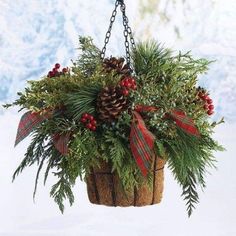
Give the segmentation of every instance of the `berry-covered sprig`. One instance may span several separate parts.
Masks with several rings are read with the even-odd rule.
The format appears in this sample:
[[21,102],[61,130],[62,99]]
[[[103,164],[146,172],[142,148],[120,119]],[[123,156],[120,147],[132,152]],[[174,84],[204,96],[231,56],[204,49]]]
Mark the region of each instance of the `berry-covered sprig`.
[[69,69],[64,67],[61,72],[60,69],[61,65],[58,63],[56,63],[54,67],[50,72],[49,70],[47,77],[50,78],[54,77],[58,77],[62,75],[64,75],[69,72]]
[[137,86],[136,81],[134,77],[129,76],[124,78],[119,82],[121,83],[119,83],[123,90],[122,91],[124,96],[128,96],[129,95],[129,91],[132,90],[136,90],[137,88]]
[[209,95],[205,90],[201,89],[198,94],[198,97],[204,102],[204,106],[203,107],[205,111],[206,111],[208,115],[210,115],[214,114],[214,108],[213,101],[210,97]]
[[92,115],[88,113],[84,113],[81,118],[81,120],[80,120],[83,125],[88,129],[92,131],[96,131],[97,127],[97,122],[93,115]]

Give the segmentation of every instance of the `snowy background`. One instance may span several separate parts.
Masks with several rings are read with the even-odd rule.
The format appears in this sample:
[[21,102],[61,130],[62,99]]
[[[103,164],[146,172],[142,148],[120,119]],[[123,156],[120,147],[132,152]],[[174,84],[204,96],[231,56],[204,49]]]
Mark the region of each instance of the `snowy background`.
[[[193,236],[197,235],[206,236],[236,236],[236,181],[235,166],[236,101],[236,0],[127,0],[127,11],[136,39],[141,40],[154,38],[175,50],[191,50],[195,56],[218,60],[211,67],[209,73],[200,79],[200,84],[206,86],[210,91],[216,107],[216,113],[213,117],[214,120],[224,116],[227,122],[216,130],[215,137],[227,148],[227,152],[216,154],[218,161],[218,170],[211,170],[212,175],[207,176],[207,187],[204,193],[200,194],[200,203],[190,219],[187,218],[184,203],[180,196],[180,189],[173,179],[171,174],[167,169],[165,180],[165,190],[162,204],[150,207],[140,208],[110,208],[92,205],[87,200],[85,184],[78,182],[74,190],[76,194],[76,202],[72,208],[68,207],[62,216],[53,201],[49,196],[50,187],[54,180],[50,179],[46,187],[40,185],[35,205],[32,200],[33,180],[35,173],[34,167],[23,173],[12,185],[10,176],[23,157],[29,140],[25,141],[17,148],[13,149],[14,139],[20,115],[14,110],[5,111],[0,107],[0,192],[0,236],[63,236],[78,235],[83,236],[110,235],[147,236],[158,235]],[[41,78],[56,62],[60,62],[63,66],[70,65],[70,59],[77,58],[78,35],[91,35],[98,46],[102,48],[105,33],[107,29],[114,1],[104,0],[92,0],[88,1],[76,0],[14,0],[0,0],[0,105],[16,98],[16,92],[24,88],[27,80]],[[112,35],[111,43],[107,54],[124,54],[120,14],[115,24]]]

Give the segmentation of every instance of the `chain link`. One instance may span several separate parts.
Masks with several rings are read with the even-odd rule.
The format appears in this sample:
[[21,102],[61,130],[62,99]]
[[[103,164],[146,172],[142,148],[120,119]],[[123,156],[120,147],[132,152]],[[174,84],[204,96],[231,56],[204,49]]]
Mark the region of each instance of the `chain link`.
[[105,43],[103,48],[101,52],[101,59],[103,60],[105,57],[106,47],[109,41],[111,35],[111,31],[113,26],[113,24],[115,21],[115,20],[117,13],[117,9],[119,5],[119,1],[117,0],[115,4],[115,9],[113,10],[112,15],[110,19],[110,24],[108,28],[108,31],[106,33],[104,43]]
[[113,25],[113,22],[114,24],[117,13],[117,9],[120,4],[120,9],[122,13],[122,15],[124,30],[123,34],[125,39],[125,44],[126,58],[128,66],[131,67],[130,62],[131,58],[130,51],[130,43],[132,47],[132,49],[135,49],[135,43],[132,31],[128,23],[129,23],[128,19],[126,15],[126,7],[123,1],[124,0],[117,0],[115,4],[115,8],[112,13],[112,15],[110,19],[110,24],[107,31],[104,42],[105,43],[103,48],[101,52],[101,58],[102,60],[105,58],[106,48],[110,38]]

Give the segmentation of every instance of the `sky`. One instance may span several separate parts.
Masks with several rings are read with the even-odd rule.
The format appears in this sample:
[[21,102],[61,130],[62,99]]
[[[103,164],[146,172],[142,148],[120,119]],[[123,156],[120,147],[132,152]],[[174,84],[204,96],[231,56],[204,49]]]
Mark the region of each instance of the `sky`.
[[[200,84],[208,88],[214,101],[216,112],[212,119],[217,120],[224,116],[227,122],[216,130],[215,136],[228,150],[223,153],[217,153],[218,163],[218,170],[211,171],[212,175],[208,176],[207,189],[201,195],[201,201],[191,220],[187,219],[184,204],[180,196],[180,190],[168,169],[166,171],[165,189],[163,202],[158,206],[136,209],[113,209],[89,204],[86,195],[86,186],[79,181],[75,188],[77,203],[71,208],[67,207],[65,215],[61,216],[56,206],[48,194],[53,177],[46,187],[40,186],[35,205],[32,200],[33,180],[35,173],[35,168],[30,169],[25,173],[12,185],[11,178],[13,171],[24,155],[29,139],[13,150],[13,146],[16,130],[21,114],[17,114],[17,108],[7,111],[0,107],[0,188],[2,193],[0,197],[0,236],[39,235],[105,235],[141,235],[145,234],[149,236],[159,233],[163,235],[188,235],[227,236],[236,235],[236,204],[236,187],[234,166],[236,162],[234,158],[235,149],[236,115],[236,68],[236,0],[230,0],[128,0],[126,5],[130,23],[137,41],[153,38],[176,51],[180,50],[187,51],[191,50],[196,57],[204,57],[215,61],[210,67],[208,74],[200,77]],[[112,9],[115,1],[103,0],[96,1],[68,0],[14,0],[0,0],[0,6],[0,105],[16,98],[16,93],[24,88],[27,80],[32,80],[40,79],[57,61],[64,66],[71,65],[71,59],[77,59],[78,35],[90,35],[98,47],[102,48]],[[107,55],[120,55],[124,53],[121,19],[119,14],[113,30]]]

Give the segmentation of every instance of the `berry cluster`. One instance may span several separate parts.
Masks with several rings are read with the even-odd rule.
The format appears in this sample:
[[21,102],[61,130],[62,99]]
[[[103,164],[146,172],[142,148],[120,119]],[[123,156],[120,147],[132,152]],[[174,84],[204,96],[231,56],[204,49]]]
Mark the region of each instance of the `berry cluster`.
[[90,115],[92,114],[84,113],[82,116],[81,121],[80,119],[81,123],[83,123],[84,124],[86,128],[92,131],[96,131],[97,127],[97,122],[94,117],[95,116]]
[[214,112],[214,108],[213,101],[209,96],[208,94],[201,92],[199,92],[198,95],[205,103],[203,107],[206,111],[208,115],[212,115]]
[[130,89],[135,90],[137,89],[137,85],[135,79],[132,77],[126,77],[120,81],[120,86],[123,87],[123,95],[127,96],[129,95],[129,91]]
[[65,74],[69,71],[68,68],[63,68],[62,71],[59,70],[61,66],[59,63],[56,63],[54,67],[50,72],[49,70],[47,77],[51,78],[54,77],[58,77]]

